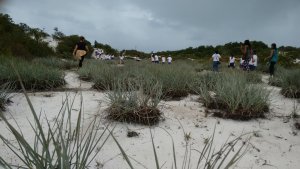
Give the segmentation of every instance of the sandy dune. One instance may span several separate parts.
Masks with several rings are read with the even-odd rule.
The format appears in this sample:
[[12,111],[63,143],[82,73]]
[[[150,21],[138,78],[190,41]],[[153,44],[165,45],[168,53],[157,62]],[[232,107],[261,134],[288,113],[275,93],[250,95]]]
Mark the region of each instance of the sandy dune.
[[[259,119],[248,121],[235,121],[227,119],[222,119],[214,117],[205,117],[205,108],[197,100],[197,96],[191,95],[179,101],[162,101],[159,107],[164,114],[164,120],[151,129],[154,135],[154,139],[161,165],[165,165],[161,168],[168,169],[172,167],[172,142],[170,136],[162,129],[166,129],[173,137],[177,153],[178,165],[181,166],[182,158],[184,156],[185,144],[183,130],[191,136],[189,142],[193,149],[201,150],[204,144],[205,139],[212,135],[214,127],[216,124],[215,145],[217,149],[230,136],[238,136],[244,133],[251,132],[251,143],[249,151],[239,162],[235,168],[248,169],[267,168],[290,169],[298,169],[300,165],[300,133],[293,126],[294,120],[287,117],[292,113],[294,104],[298,104],[298,114],[300,114],[300,105],[292,99],[287,99],[280,94],[280,88],[269,86],[265,83],[266,90],[271,90],[270,101],[270,113],[266,119]],[[78,79],[78,75],[73,72],[67,72],[65,78],[67,82],[66,88],[71,88],[79,91],[57,92],[47,92],[29,93],[30,98],[37,112],[41,112],[44,122],[46,117],[51,120],[56,117],[63,102],[67,95],[69,99],[75,98],[72,120],[76,121],[76,116],[79,111],[80,99],[82,94],[84,106],[84,125],[88,125],[92,118],[99,117],[104,126],[110,123],[105,118],[105,108],[107,108],[108,104],[105,94],[91,89],[92,83],[85,82]],[[120,142],[127,154],[134,159],[132,161],[136,168],[147,168],[151,169],[155,168],[154,158],[149,128],[145,126],[121,123],[115,123],[117,126],[113,133]],[[13,103],[7,108],[6,116],[12,121],[11,115],[13,116],[22,130],[25,138],[30,139],[33,137],[33,133],[28,122],[33,120],[29,107],[23,94],[19,93],[14,93],[12,99]],[[119,150],[112,138],[110,138],[91,166],[91,168],[116,169],[124,169],[129,168],[121,155]],[[0,141],[0,155],[9,162],[17,165],[19,162]],[[2,120],[0,121],[1,134],[7,136],[8,139],[15,143],[14,137],[9,133]],[[192,153],[192,168],[194,167],[199,154],[194,150]],[[127,131],[134,131],[140,134],[138,137],[127,137]]]

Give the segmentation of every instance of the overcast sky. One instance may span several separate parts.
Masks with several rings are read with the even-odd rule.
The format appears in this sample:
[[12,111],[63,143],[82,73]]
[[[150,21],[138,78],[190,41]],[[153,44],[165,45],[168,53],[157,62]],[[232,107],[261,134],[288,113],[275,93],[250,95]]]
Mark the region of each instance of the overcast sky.
[[96,40],[99,42],[108,44],[117,49],[135,49],[148,52],[154,51],[183,49],[189,47],[196,47],[202,45],[217,45],[229,42],[242,41],[246,39],[262,41],[268,44],[275,42],[278,46],[285,45],[300,47],[300,0],[6,0],[1,6],[1,12],[9,14],[16,23],[22,22],[32,27],[44,28],[46,32],[52,34],[54,26],[67,35],[75,34],[84,36],[92,43]]

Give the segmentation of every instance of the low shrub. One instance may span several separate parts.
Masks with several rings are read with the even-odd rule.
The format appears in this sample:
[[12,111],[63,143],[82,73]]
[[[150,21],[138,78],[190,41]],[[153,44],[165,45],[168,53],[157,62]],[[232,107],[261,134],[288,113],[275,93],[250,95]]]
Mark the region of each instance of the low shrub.
[[268,100],[269,92],[262,87],[261,86],[249,83],[243,73],[235,72],[229,73],[214,73],[215,77],[216,83],[212,86],[207,85],[207,81],[202,81],[199,85],[196,91],[199,95],[205,106],[211,109],[218,109],[223,111],[218,111],[214,112],[214,115],[225,118],[239,119],[243,120],[247,120],[253,118],[264,117],[265,113],[268,112]]

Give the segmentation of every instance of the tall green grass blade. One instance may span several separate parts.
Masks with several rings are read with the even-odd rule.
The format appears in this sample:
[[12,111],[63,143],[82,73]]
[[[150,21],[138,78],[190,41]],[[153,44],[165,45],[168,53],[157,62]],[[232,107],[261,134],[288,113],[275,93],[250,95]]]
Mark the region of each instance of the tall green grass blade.
[[156,167],[158,169],[160,169],[158,158],[156,151],[156,150],[154,142],[154,141],[153,135],[150,128],[149,131],[150,129],[150,134],[151,138],[152,146],[154,154]]
[[113,139],[116,143],[122,154],[125,159],[125,160],[131,169],[135,169],[134,168],[132,164],[129,159],[129,158],[121,146],[117,140],[114,136],[112,132],[112,131],[109,130],[110,134],[111,135]]

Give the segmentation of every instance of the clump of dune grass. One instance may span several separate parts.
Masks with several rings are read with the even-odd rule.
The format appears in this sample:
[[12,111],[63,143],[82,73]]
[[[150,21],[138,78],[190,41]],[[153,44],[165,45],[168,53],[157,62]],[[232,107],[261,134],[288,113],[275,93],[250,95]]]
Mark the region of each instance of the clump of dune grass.
[[[161,111],[157,107],[160,101],[161,91],[161,86],[159,83],[155,83],[152,85],[140,85],[140,90],[136,90],[136,88],[131,85],[127,86],[127,82],[119,81],[114,85],[113,90],[107,93],[107,97],[110,103],[109,107],[107,110],[108,116],[107,114],[108,119],[122,122],[143,124],[146,125],[153,125],[158,123],[162,115]],[[144,91],[149,91],[151,95],[144,94]],[[142,89],[146,87],[148,89]]]
[[279,66],[276,68],[275,75],[269,79],[269,85],[280,87],[282,87],[283,84],[283,80],[286,75],[287,77],[288,71],[288,70],[280,66]]
[[[101,125],[95,118],[89,123],[91,124],[83,129],[82,122],[82,97],[81,100],[80,110],[77,116],[77,121],[74,125],[71,119],[71,115],[74,115],[73,108],[74,99],[70,102],[67,94],[65,100],[58,115],[53,121],[46,118],[45,120],[46,124],[44,126],[42,123],[41,115],[37,114],[26,92],[23,84],[21,83],[22,88],[33,116],[34,120],[29,122],[35,137],[30,140],[26,140],[17,122],[13,124],[12,120],[8,120],[2,113],[0,115],[9,130],[11,134],[15,138],[16,144],[14,144],[8,139],[4,135],[0,134],[0,138],[3,142],[20,161],[22,164],[11,164],[7,162],[0,156],[0,167],[4,167],[8,169],[17,168],[55,169],[59,168],[70,169],[84,169],[88,167],[96,156],[101,150],[109,136],[109,132],[105,137],[107,127],[101,134],[97,128]],[[33,145],[29,143],[33,141]]]
[[5,106],[10,102],[9,98],[10,100],[11,95],[10,93],[12,89],[10,85],[8,84],[2,84],[4,85],[0,85],[0,113],[1,115],[2,111],[5,111]]
[[162,84],[163,99],[177,99],[182,97],[186,97],[188,94],[192,92],[190,89],[190,84],[194,79],[196,77],[196,73],[194,69],[190,66],[183,62],[178,62],[180,63],[175,63],[171,65],[151,65],[147,70],[152,73],[155,78],[158,81]]
[[215,111],[213,115],[225,118],[230,118],[235,119],[246,120],[254,118],[264,117],[265,113],[267,113],[269,109],[268,98],[270,93],[262,87],[258,85],[248,82],[246,77],[242,73],[236,72],[232,72],[230,73],[215,73],[215,85],[211,86],[206,84],[211,84],[206,81],[200,81],[196,90],[205,106],[211,109],[217,109],[222,111]]
[[13,65],[15,68],[19,73],[22,78],[25,89],[30,90],[47,90],[59,87],[65,84],[63,71],[58,69],[49,67],[45,67],[44,65],[36,63],[32,63],[28,61],[22,60],[21,59],[17,60],[13,58],[9,59],[6,59],[4,62],[0,63],[1,70],[0,71],[0,84],[3,84],[8,82],[12,85],[13,85],[15,89],[21,89],[17,76],[13,73]]
[[282,77],[281,85],[282,87],[281,93],[285,96],[291,98],[300,98],[300,69],[295,69],[293,70],[288,70],[285,76]]

